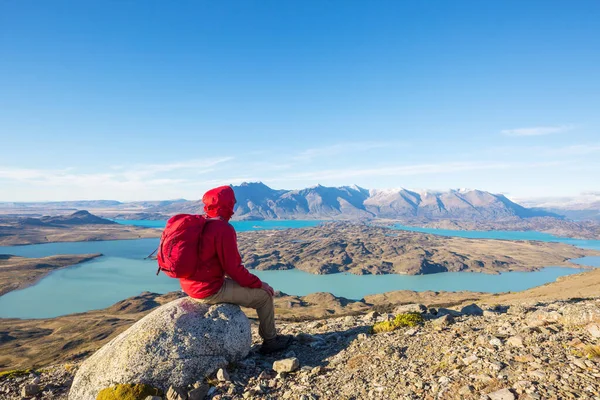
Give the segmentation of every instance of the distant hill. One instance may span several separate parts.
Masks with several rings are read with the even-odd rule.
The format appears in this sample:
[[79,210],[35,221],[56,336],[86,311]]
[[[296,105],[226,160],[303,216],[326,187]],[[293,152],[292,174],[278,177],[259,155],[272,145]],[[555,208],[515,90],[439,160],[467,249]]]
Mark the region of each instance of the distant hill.
[[106,225],[117,224],[114,222],[94,215],[85,210],[81,210],[69,215],[53,216],[46,216],[39,218],[24,218],[19,220],[19,225],[42,226],[69,225]]
[[[557,215],[543,210],[529,209],[511,201],[503,195],[477,190],[451,190],[446,192],[426,191],[412,191],[405,189],[369,190],[356,186],[328,187],[319,185],[301,190],[276,190],[260,183],[245,183],[233,187],[236,194],[237,202],[235,218],[249,220],[276,219],[331,219],[404,218],[485,220],[494,220],[506,218],[527,218],[539,216],[548,216],[557,217]],[[199,201],[180,202],[147,208],[145,212],[168,214],[183,212],[197,213],[202,211],[203,203]]]
[[522,200],[524,204],[532,209],[541,210],[558,214],[574,220],[593,220],[600,221],[600,192],[591,192],[573,197],[551,197]]

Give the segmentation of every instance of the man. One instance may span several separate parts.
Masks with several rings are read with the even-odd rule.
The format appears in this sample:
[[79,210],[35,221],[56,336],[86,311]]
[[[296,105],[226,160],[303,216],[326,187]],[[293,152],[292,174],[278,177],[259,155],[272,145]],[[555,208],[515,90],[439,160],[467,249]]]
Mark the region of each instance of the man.
[[266,354],[285,349],[291,341],[291,336],[277,334],[275,326],[273,299],[274,292],[273,288],[248,271],[242,264],[237,245],[237,237],[234,227],[228,223],[234,213],[234,206],[236,201],[233,189],[228,186],[222,186],[210,190],[204,194],[203,199],[205,213],[211,220],[206,223],[202,236],[200,251],[200,268],[189,278],[181,278],[180,283],[183,291],[191,297],[201,302],[210,304],[225,303],[237,304],[241,306],[256,309],[259,319],[259,334],[263,340],[260,353]]

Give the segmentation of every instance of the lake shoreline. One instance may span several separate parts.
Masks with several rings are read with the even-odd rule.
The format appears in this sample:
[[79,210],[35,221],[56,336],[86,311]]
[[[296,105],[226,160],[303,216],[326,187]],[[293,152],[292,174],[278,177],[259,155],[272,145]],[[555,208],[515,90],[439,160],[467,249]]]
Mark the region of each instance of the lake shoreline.
[[[399,290],[456,292],[460,291],[493,293],[526,290],[555,280],[559,277],[589,270],[598,264],[575,262],[585,256],[600,257],[600,250],[579,248],[561,243],[548,243],[532,241],[499,241],[495,239],[445,238],[433,233],[411,232],[340,223],[324,225],[318,228],[296,228],[283,232],[279,230],[264,230],[260,232],[240,232],[242,254],[256,254],[264,262],[278,264],[277,260],[264,258],[262,249],[245,248],[246,244],[255,244],[262,240],[267,240],[262,247],[282,253],[296,235],[305,235],[310,240],[323,232],[323,238],[315,242],[324,249],[342,248],[354,257],[356,251],[349,248],[352,243],[347,241],[337,245],[335,235],[327,233],[329,228],[337,232],[349,229],[344,235],[354,242],[360,238],[352,231],[359,228],[364,236],[363,245],[376,255],[375,259],[388,260],[386,255],[369,246],[378,241],[385,240],[388,232],[401,245],[424,243],[428,259],[435,263],[435,252],[440,251],[469,255],[469,248],[476,249],[475,261],[480,255],[494,261],[502,261],[502,253],[511,256],[513,265],[506,265],[499,269],[479,268],[464,271],[460,268],[442,271],[426,270],[421,273],[404,273],[396,269],[365,271],[355,269],[318,271],[304,268],[280,271],[265,264],[259,269],[253,268],[251,260],[245,256],[246,265],[252,272],[282,291],[304,296],[327,291],[337,296],[353,299]],[[63,301],[70,307],[68,298],[80,292],[84,302],[77,301],[73,310],[58,311],[53,315],[36,312],[36,319],[102,308],[138,293],[140,288],[161,293],[177,290],[178,282],[163,276],[155,277],[156,261],[142,260],[158,245],[157,237],[135,240],[69,242],[0,248],[0,253],[13,250],[20,255],[37,258],[50,254],[81,253],[103,253],[104,258],[91,260],[82,268],[64,268],[53,274],[48,273],[27,289],[34,298],[49,298],[43,292],[67,285],[74,290],[64,287],[64,293],[57,293],[64,300],[53,300],[46,306],[52,308],[57,301]],[[8,299],[1,296],[2,308],[13,311],[2,314],[6,317],[33,315],[18,311],[10,306],[31,302],[12,296]],[[556,257],[538,263],[532,258],[522,258],[530,249],[543,255],[552,250]],[[315,252],[317,247],[309,247],[319,261],[328,262]],[[373,262],[359,257],[354,262],[360,264]],[[398,263],[410,258],[400,253]],[[264,229],[280,223],[271,223],[260,227]],[[106,293],[105,285],[111,285],[110,294]],[[299,260],[306,261],[310,259],[299,254]],[[117,283],[114,276],[120,276]],[[27,255],[26,250],[34,252]],[[520,264],[514,264],[520,258]]]
[[[21,290],[34,286],[53,272],[63,269],[82,264],[102,256],[102,254],[98,253],[97,254],[75,255],[58,255],[40,258],[31,258],[21,257],[3,254],[0,255],[0,297],[14,291]],[[21,274],[28,271],[26,276]]]

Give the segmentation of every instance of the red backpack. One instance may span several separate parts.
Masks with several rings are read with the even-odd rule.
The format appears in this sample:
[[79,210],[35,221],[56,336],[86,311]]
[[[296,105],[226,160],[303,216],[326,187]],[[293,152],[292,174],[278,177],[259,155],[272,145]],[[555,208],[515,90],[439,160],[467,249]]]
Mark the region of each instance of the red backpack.
[[202,215],[178,214],[169,219],[163,232],[160,241],[157,254],[158,267],[157,274],[162,270],[166,275],[172,278],[188,278],[193,275],[196,270],[200,265],[200,261],[201,239],[204,228],[208,221],[215,220]]

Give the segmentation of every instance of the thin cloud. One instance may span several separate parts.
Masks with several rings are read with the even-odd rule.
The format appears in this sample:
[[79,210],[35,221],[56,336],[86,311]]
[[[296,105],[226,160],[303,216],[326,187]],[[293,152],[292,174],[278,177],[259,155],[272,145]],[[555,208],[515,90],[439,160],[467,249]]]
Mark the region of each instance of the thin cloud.
[[[106,187],[127,189],[135,187],[173,185],[185,183],[193,177],[214,171],[217,165],[232,160],[232,156],[202,160],[191,160],[180,162],[168,163],[140,164],[129,167],[120,166],[107,168],[108,172],[94,173],[78,172],[72,168],[58,170],[6,167],[0,167],[0,179],[9,180],[47,186],[58,186],[67,185],[75,187]],[[167,176],[175,172],[178,172],[177,176]]]
[[562,133],[570,131],[576,128],[574,125],[564,125],[560,126],[548,126],[534,127],[524,128],[508,129],[500,131],[502,134],[508,136],[539,136],[553,134]]

